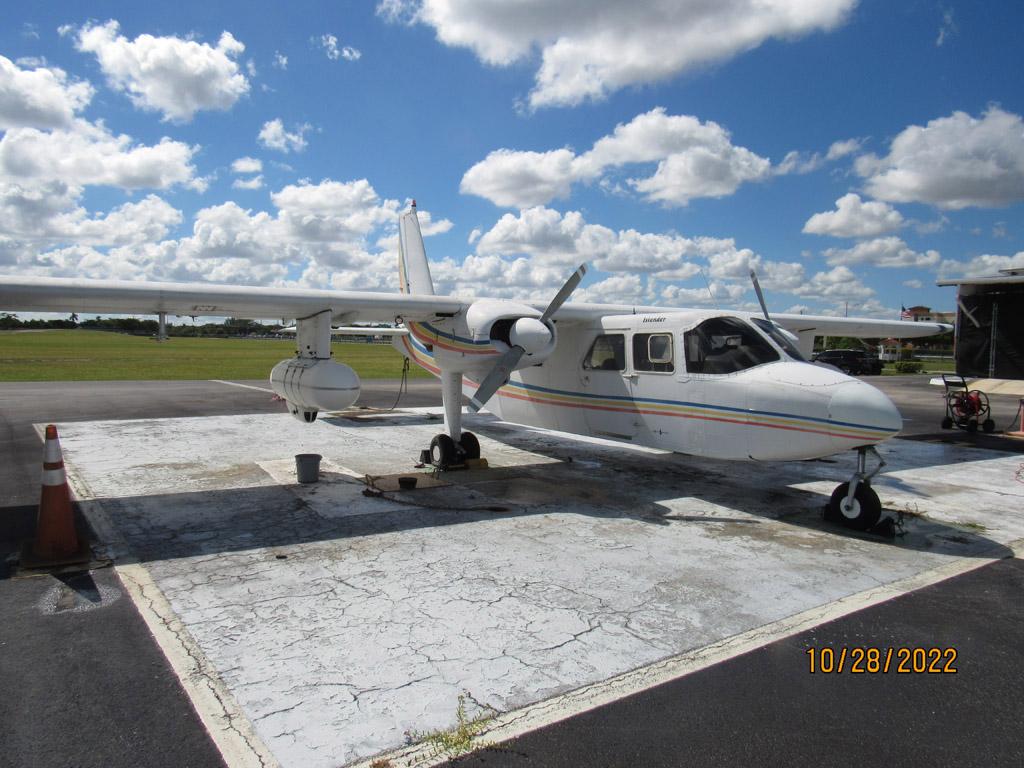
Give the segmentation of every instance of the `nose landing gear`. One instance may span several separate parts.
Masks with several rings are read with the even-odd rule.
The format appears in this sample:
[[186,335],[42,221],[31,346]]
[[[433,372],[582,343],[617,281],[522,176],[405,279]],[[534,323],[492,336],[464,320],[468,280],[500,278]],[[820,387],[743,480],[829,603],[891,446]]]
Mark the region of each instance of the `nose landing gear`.
[[[881,504],[878,496],[871,487],[870,481],[886,463],[873,446],[863,446],[858,449],[858,466],[849,482],[839,485],[832,494],[828,507],[829,517],[852,529],[863,531],[871,529],[878,523],[881,513]],[[879,464],[869,473],[866,469],[868,452],[875,457]]]

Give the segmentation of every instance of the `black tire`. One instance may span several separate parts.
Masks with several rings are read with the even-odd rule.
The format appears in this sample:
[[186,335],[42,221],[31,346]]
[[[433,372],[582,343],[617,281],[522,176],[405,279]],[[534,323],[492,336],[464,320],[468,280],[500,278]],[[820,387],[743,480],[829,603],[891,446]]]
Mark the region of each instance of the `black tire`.
[[952,429],[953,425],[952,418],[947,416],[942,419],[941,424],[941,428],[945,430]]
[[847,375],[851,376],[855,375],[851,367],[847,365],[840,365],[838,367],[841,372]]
[[853,500],[852,508],[844,511],[844,503],[849,490],[849,482],[838,485],[833,493],[829,503],[829,510],[831,518],[849,528],[862,531],[870,529],[877,524],[881,514],[881,504],[877,495],[870,486],[863,483],[858,483]]
[[463,432],[460,439],[459,444],[462,449],[465,459],[480,459],[480,447],[478,439],[474,434],[467,432]]
[[450,436],[443,434],[439,434],[432,439],[430,447],[430,452],[431,464],[441,470],[445,470],[458,462],[458,455],[456,445]]
[[966,424],[966,431],[969,433],[976,433],[978,429],[978,423],[975,419],[970,419]]
[[995,422],[991,419],[985,419],[982,424],[982,428],[985,433],[992,433],[995,428]]

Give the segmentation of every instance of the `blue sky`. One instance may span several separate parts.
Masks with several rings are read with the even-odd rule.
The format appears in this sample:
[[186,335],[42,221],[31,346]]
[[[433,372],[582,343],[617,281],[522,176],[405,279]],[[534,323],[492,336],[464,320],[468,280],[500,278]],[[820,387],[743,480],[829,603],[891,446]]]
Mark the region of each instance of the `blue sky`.
[[953,290],[934,287],[936,277],[986,273],[1024,262],[1023,4],[863,0],[686,2],[387,0],[326,3],[23,4],[7,9],[0,42],[0,273],[395,290],[395,216],[416,197],[439,292],[546,298],[582,260],[594,267],[578,298],[687,306],[754,307],[747,271],[756,267],[773,310],[897,316],[902,304],[952,309]]

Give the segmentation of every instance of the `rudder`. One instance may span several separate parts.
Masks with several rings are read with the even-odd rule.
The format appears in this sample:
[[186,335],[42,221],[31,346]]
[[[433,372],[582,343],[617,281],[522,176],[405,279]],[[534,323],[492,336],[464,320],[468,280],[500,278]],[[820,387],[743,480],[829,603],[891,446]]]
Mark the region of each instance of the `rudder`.
[[408,211],[400,215],[399,224],[399,273],[400,289],[402,293],[434,295],[434,290],[421,233],[418,222],[415,199]]

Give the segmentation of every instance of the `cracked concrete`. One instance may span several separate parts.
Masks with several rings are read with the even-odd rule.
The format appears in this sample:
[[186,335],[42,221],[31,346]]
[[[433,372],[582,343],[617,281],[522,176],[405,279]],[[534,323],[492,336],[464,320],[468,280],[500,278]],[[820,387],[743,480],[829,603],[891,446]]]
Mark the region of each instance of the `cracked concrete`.
[[[370,420],[327,419],[308,427],[285,416],[242,416],[67,424],[60,427],[65,458],[80,488],[87,488],[202,654],[194,666],[224,686],[278,762],[285,766],[337,766],[400,746],[406,732],[452,727],[459,692],[504,712],[555,696],[962,558],[997,554],[1001,545],[1024,536],[1019,457],[897,440],[883,447],[888,465],[874,483],[887,509],[907,512],[907,535],[893,543],[848,534],[820,520],[820,506],[853,469],[853,455],[825,462],[762,465],[713,462],[506,425],[483,414],[467,420],[492,468],[448,475],[450,486],[366,497],[358,476],[414,471],[411,460],[439,428],[437,421],[409,412]],[[293,454],[322,453],[324,479],[316,485],[295,485]]]

